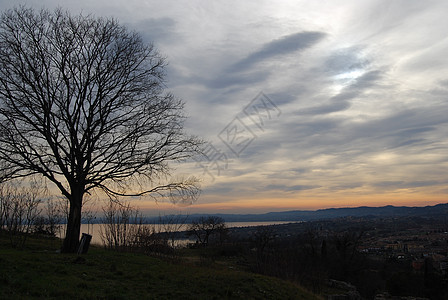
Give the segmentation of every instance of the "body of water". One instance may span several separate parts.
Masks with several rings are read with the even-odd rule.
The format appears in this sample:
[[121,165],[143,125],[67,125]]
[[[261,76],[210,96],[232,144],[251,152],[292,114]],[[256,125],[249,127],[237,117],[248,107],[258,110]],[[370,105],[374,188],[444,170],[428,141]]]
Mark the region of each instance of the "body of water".
[[[101,234],[101,229],[102,224],[81,224],[81,233],[86,233],[92,235],[92,239],[91,244],[102,245]],[[273,225],[283,224],[290,223],[294,223],[294,221],[268,221],[264,222],[230,222],[226,223],[227,228],[244,227],[260,226]],[[153,227],[158,232],[164,232],[167,225],[161,224],[148,224],[144,226]],[[170,224],[171,228],[175,228],[179,231],[184,231],[188,229],[189,224]],[[65,235],[65,225],[62,225],[60,230],[59,237],[63,238]],[[184,244],[185,240],[189,239],[183,239],[184,242],[179,243]],[[190,240],[193,242],[195,240]]]

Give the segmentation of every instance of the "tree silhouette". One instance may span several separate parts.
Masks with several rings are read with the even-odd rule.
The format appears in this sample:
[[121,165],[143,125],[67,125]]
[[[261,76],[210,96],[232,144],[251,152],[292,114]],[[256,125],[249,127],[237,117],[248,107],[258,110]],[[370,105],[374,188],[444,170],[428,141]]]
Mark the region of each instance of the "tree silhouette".
[[189,226],[188,231],[190,236],[195,236],[198,242],[203,246],[209,245],[209,240],[212,235],[217,234],[224,234],[226,230],[226,226],[225,221],[223,218],[216,216],[202,216],[197,219],[193,220]]
[[167,180],[171,169],[169,163],[190,157],[197,152],[201,143],[198,139],[183,132],[183,102],[164,91],[165,61],[152,44],[145,45],[139,34],[128,30],[115,20],[81,15],[73,16],[59,8],[53,12],[46,10],[37,11],[22,6],[3,13],[0,20],[0,147],[1,172],[9,178],[19,178],[40,174],[55,185],[68,200],[70,205],[66,235],[62,251],[67,252],[76,252],[79,240],[83,196],[95,189],[100,189],[110,196],[140,196],[145,195],[169,197],[174,201],[194,201],[199,191],[196,180],[187,178],[171,182]]

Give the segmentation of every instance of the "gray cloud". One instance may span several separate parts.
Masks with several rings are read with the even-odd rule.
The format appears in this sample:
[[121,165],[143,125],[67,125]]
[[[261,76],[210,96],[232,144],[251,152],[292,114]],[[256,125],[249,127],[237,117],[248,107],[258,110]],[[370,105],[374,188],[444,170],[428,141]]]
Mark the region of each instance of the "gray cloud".
[[326,103],[316,106],[303,109],[298,112],[299,115],[316,115],[327,114],[346,110],[350,108],[352,103],[349,101],[354,99],[361,95],[363,91],[376,85],[381,79],[381,73],[379,70],[369,71],[358,78],[351,84],[345,88],[338,94],[330,98]]
[[446,182],[442,182],[433,180],[429,180],[427,181],[409,181],[411,182],[403,181],[382,181],[376,182],[372,184],[373,186],[378,187],[385,189],[392,189],[413,188],[424,187],[442,185],[446,184]]
[[340,190],[353,189],[358,188],[364,186],[364,183],[360,182],[349,182],[339,185],[337,185],[333,187],[335,190]]
[[409,146],[419,144],[425,143],[427,141],[424,139],[411,139],[402,142],[394,146],[390,147],[391,148],[397,148]]
[[253,72],[251,73],[242,75],[240,74],[224,74],[221,76],[214,78],[210,80],[205,80],[205,84],[210,88],[217,88],[215,89],[225,88],[233,86],[245,86],[257,83],[263,81],[267,79],[270,73],[264,72]]
[[262,189],[267,190],[277,190],[290,192],[294,192],[314,189],[322,187],[318,185],[295,185],[291,186],[278,184],[271,184],[266,186]]
[[217,72],[211,77],[201,77],[202,84],[209,88],[216,89],[223,89],[233,87],[253,85],[258,83],[267,81],[273,70],[269,69],[257,68],[262,62],[272,62],[282,56],[292,53],[302,51],[311,47],[324,38],[326,34],[319,32],[301,32],[295,34],[289,35],[272,41],[265,44],[258,50],[250,54],[245,58],[236,62],[229,67],[223,69]]
[[[431,178],[441,172],[442,166],[448,161],[448,157],[438,155],[447,152],[443,144],[446,139],[444,132],[448,129],[448,105],[437,102],[433,105],[419,106],[401,110],[394,109],[387,114],[383,114],[360,123],[341,117],[331,117],[326,114],[293,115],[285,111],[279,124],[273,129],[277,134],[269,136],[261,135],[254,143],[254,147],[247,150],[245,158],[246,164],[260,166],[267,160],[289,160],[295,168],[291,168],[289,180],[300,179],[297,191],[306,190],[302,187],[314,187],[313,180],[320,182],[335,172],[345,174],[340,180],[332,179],[333,183],[325,185],[325,190],[332,191],[372,187],[378,190],[389,190],[409,188],[421,188],[441,185],[441,181]],[[349,182],[360,175],[380,172],[385,179],[389,177],[388,171],[384,170],[375,165],[370,165],[373,156],[390,151],[399,155],[392,163],[399,173],[403,172],[401,180],[385,180],[377,182],[371,177],[363,182],[356,181],[353,183]],[[269,184],[265,187],[289,193],[293,191],[294,184],[279,184]],[[437,167],[426,161],[418,161],[426,153],[434,156],[433,161],[438,163]],[[428,180],[418,180],[419,175],[413,171],[405,171],[409,168],[413,170],[418,169]],[[288,176],[283,175],[284,169],[277,169],[282,175],[274,178],[288,181]],[[308,162],[320,161],[320,157],[328,157],[326,161],[316,165]],[[327,171],[316,178],[317,173],[313,172],[315,168]],[[269,178],[275,177],[276,172],[271,170]],[[373,86],[363,84],[362,87]],[[297,168],[301,173],[294,172]],[[351,173],[354,177],[349,180]],[[378,76],[369,76],[374,79]]]
[[410,109],[393,113],[380,119],[374,120],[353,128],[353,134],[355,137],[376,136],[383,139],[393,138],[392,140],[396,141],[395,138],[405,139],[410,138],[414,139],[420,135],[434,131],[438,127],[448,124],[448,118],[446,117],[448,113],[448,107],[439,105],[430,107]]
[[440,86],[441,86],[446,89],[448,89],[448,80],[443,80],[439,82]]
[[235,188],[231,186],[233,185],[220,183],[221,184],[217,184],[209,186],[206,188],[205,188],[203,192],[207,194],[229,194],[234,192],[235,190]]
[[347,109],[351,106],[350,102],[346,101],[342,101],[338,102],[332,102],[317,106],[303,109],[298,113],[301,115],[314,115],[327,114],[335,112],[342,111]]
[[361,76],[357,78],[356,79],[352,85],[350,85],[349,89],[351,90],[355,90],[359,92],[361,92],[366,89],[374,87],[382,78],[382,71],[380,70],[373,70],[367,72]]
[[149,18],[138,21],[130,26],[136,28],[140,34],[141,33],[146,43],[147,42],[154,42],[155,44],[166,43],[170,44],[176,42],[180,42],[177,40],[181,37],[175,32],[176,26],[176,22],[173,18],[163,17],[161,18]]
[[262,46],[261,49],[250,54],[245,58],[236,63],[230,68],[229,72],[240,72],[246,70],[254,65],[272,58],[284,55],[294,52],[304,50],[311,47],[325,37],[325,34],[321,32],[300,32],[298,33],[292,34],[272,41]]
[[364,69],[368,67],[370,63],[368,59],[361,56],[361,47],[350,47],[346,48],[337,50],[326,59],[323,64],[324,66],[324,70],[332,74],[338,74],[350,72]]
[[[212,182],[203,182],[204,196],[198,203],[224,202],[258,198],[275,194],[290,201],[296,199],[299,208],[309,195],[317,195],[329,204],[336,191],[339,198],[352,196],[361,191],[365,193],[384,193],[395,189],[434,190],[441,194],[448,191],[441,188],[446,183],[448,115],[448,85],[445,54],[448,50],[448,41],[445,37],[448,20],[445,16],[448,1],[433,1],[429,4],[422,1],[350,1],[344,4],[330,3],[326,8],[310,5],[309,11],[302,11],[302,4],[276,5],[277,13],[261,2],[241,1],[229,10],[222,4],[193,0],[186,6],[173,1],[169,4],[152,1],[133,3],[82,0],[78,2],[67,2],[67,9],[104,16],[112,15],[142,34],[146,41],[153,41],[168,59],[168,85],[175,95],[185,100],[190,118],[188,131],[218,142],[217,134],[262,90],[279,106],[282,116],[267,123],[263,131],[254,129],[257,137],[238,158],[229,153],[229,166]],[[43,3],[49,7],[57,5],[55,0],[47,0]],[[30,0],[22,0],[34,6],[43,4]],[[0,6],[9,7],[14,4],[3,2]],[[217,144],[224,152],[226,145]],[[313,22],[318,19],[326,22]]]

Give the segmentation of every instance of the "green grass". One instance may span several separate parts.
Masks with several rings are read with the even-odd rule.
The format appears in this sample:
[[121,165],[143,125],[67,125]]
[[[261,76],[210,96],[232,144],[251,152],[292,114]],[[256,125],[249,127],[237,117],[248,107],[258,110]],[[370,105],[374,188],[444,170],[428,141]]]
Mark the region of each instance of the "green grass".
[[31,299],[35,298],[50,299],[316,299],[317,297],[294,284],[274,278],[254,274],[217,265],[205,267],[192,263],[170,262],[140,254],[110,252],[97,247],[91,247],[86,255],[63,254],[57,253],[58,242],[39,239],[30,239],[27,243],[27,248],[20,250],[11,248],[5,239],[0,236],[0,299]]

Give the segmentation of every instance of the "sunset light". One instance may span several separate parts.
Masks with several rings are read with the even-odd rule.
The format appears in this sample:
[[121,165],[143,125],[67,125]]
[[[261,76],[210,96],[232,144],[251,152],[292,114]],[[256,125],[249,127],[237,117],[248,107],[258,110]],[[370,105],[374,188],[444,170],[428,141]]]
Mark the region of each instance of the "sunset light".
[[439,0],[125,0],[0,0],[0,299],[377,299],[448,299],[448,0]]
[[[269,1],[76,1],[48,1],[20,1],[38,9],[42,4],[51,9],[61,5],[73,12],[114,18],[142,35],[144,42],[152,42],[168,60],[166,87],[177,97],[184,101],[187,118],[185,131],[206,140],[206,157],[199,157],[173,164],[172,176],[194,176],[200,180],[202,194],[193,205],[177,205],[147,197],[130,200],[149,214],[172,212],[210,212],[257,213],[273,211],[338,207],[396,205],[424,206],[447,202],[448,148],[446,137],[448,118],[448,82],[446,77],[448,44],[446,37],[447,19],[445,15],[448,7],[446,2],[403,1],[284,1],[275,4]],[[10,8],[17,3],[2,1],[0,9]],[[99,194],[98,199],[107,198]]]

